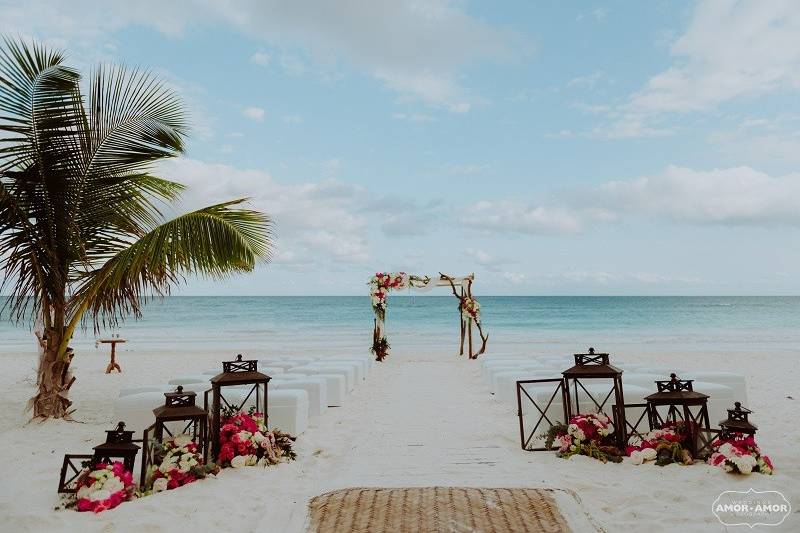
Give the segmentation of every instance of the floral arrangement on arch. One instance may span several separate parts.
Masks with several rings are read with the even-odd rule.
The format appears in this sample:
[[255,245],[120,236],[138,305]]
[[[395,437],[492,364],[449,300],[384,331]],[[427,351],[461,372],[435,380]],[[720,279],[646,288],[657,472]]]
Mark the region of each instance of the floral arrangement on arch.
[[101,462],[87,467],[76,482],[77,490],[72,501],[67,503],[68,508],[74,506],[77,510],[83,512],[90,511],[96,513],[115,508],[120,504],[134,498],[136,488],[131,471],[126,470],[122,462],[117,461],[112,463]]
[[654,460],[656,465],[661,466],[674,463],[689,465],[693,463],[693,459],[689,451],[684,448],[688,435],[685,421],[668,421],[660,428],[654,429],[642,436],[637,444],[629,445],[626,449],[626,454],[630,456],[632,464],[639,465]]
[[736,433],[727,439],[718,439],[712,443],[712,453],[708,460],[709,464],[721,468],[727,472],[743,474],[747,475],[753,472],[769,475],[773,473],[774,468],[772,462],[768,456],[762,454],[752,435],[746,436]]
[[283,461],[295,460],[296,454],[292,448],[295,438],[276,429],[268,430],[265,424],[265,417],[251,408],[248,413],[240,411],[227,411],[223,416],[220,429],[220,451],[217,458],[218,464],[222,467],[264,466],[273,465]]
[[155,445],[153,452],[154,463],[147,475],[144,490],[145,494],[171,490],[219,472],[219,466],[205,464],[196,444],[189,435],[182,434]]
[[621,453],[613,442],[614,426],[611,420],[603,413],[588,413],[571,416],[568,424],[557,424],[551,427],[546,434],[540,437],[545,439],[545,444],[548,449],[553,447],[556,442],[558,446],[557,456],[563,458],[569,458],[575,455],[585,455],[599,460],[603,462],[618,462],[622,460]]
[[388,292],[392,290],[400,290],[408,286],[409,276],[405,272],[385,273],[378,272],[369,280],[370,290],[370,295],[373,309],[380,320],[384,319],[385,315]]
[[464,296],[461,301],[461,312],[464,317],[473,319],[476,323],[480,323],[480,306],[477,300],[473,298],[468,296]]

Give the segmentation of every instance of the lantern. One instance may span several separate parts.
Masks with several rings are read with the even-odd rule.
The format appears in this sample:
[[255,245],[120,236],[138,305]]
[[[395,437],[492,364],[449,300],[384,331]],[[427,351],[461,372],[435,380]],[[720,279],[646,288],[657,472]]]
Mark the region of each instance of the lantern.
[[[220,449],[219,436],[223,409],[227,411],[241,411],[248,403],[254,407],[257,412],[263,413],[266,425],[268,421],[267,409],[268,405],[267,396],[268,383],[271,378],[257,370],[257,360],[243,360],[240,353],[236,360],[223,362],[223,372],[210,379],[212,387],[211,392],[213,396],[210,411],[212,420],[211,437],[212,456],[215,461]],[[205,397],[205,406],[208,411],[208,390]]]
[[[669,380],[655,382],[657,386],[657,392],[649,395],[645,398],[648,408],[649,425],[651,430],[660,428],[667,422],[684,422],[687,436],[687,448],[693,458],[699,458],[710,444],[711,440],[709,436],[711,432],[707,405],[708,395],[693,390],[693,380],[681,380],[677,378],[676,373],[672,373]],[[662,417],[665,406],[666,411]]]
[[192,391],[184,391],[183,386],[178,386],[176,391],[165,393],[165,404],[153,410],[156,419],[154,424],[145,430],[143,439],[144,455],[142,466],[141,483],[144,484],[147,470],[153,459],[153,447],[156,443],[164,441],[164,432],[169,438],[182,434],[188,435],[198,448],[198,452],[207,458],[207,438],[208,414],[206,410],[196,405],[196,393]]
[[[614,410],[615,405],[624,406],[624,401],[622,381],[622,370],[610,364],[608,353],[596,353],[594,348],[589,347],[587,354],[574,354],[575,365],[562,373],[564,383],[563,387],[565,402],[565,423],[573,416],[585,412],[595,412],[602,413],[614,420],[615,430],[615,438],[620,449],[625,449],[625,409]],[[584,406],[589,411],[581,411],[582,402]]]
[[124,422],[120,421],[116,429],[107,431],[106,442],[94,447],[94,455],[92,461],[95,463],[101,462],[110,463],[121,459],[127,471],[133,472],[134,463],[140,447],[132,442],[134,431],[126,431]]
[[728,415],[728,419],[718,422],[721,429],[720,434],[720,438],[726,440],[731,439],[734,434],[754,435],[758,427],[748,421],[748,416],[752,411],[742,406],[740,402],[735,402],[733,409],[727,409]]

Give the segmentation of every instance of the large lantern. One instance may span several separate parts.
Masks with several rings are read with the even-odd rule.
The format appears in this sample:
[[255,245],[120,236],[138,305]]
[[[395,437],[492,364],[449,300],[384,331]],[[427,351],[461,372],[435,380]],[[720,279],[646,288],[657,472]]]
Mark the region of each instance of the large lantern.
[[207,460],[207,442],[208,412],[196,404],[196,393],[192,391],[184,391],[183,386],[178,386],[174,392],[165,393],[165,404],[154,409],[155,423],[144,431],[143,441],[144,455],[142,466],[141,481],[144,485],[147,470],[153,460],[153,448],[156,443],[164,442],[166,432],[167,438],[183,434],[188,435],[197,446],[199,452]]
[[101,462],[110,463],[121,459],[127,471],[133,472],[136,456],[139,450],[139,446],[133,443],[133,435],[134,431],[126,431],[124,422],[120,421],[115,429],[107,431],[106,442],[94,447],[94,455],[92,461],[95,463]]
[[[223,362],[223,372],[210,379],[212,387],[211,392],[213,396],[210,411],[212,425],[211,430],[211,439],[212,459],[216,460],[220,447],[219,439],[222,411],[237,411],[244,410],[245,406],[250,405],[258,412],[263,413],[264,423],[268,424],[268,383],[271,378],[257,370],[258,360],[243,360],[240,353],[236,360]],[[208,411],[208,390],[205,397],[205,406]]]
[[622,370],[610,364],[608,353],[596,353],[594,348],[590,347],[586,354],[574,354],[575,365],[562,373],[564,383],[563,387],[565,402],[565,422],[575,415],[587,412],[595,412],[602,413],[614,420],[617,445],[624,450],[625,446],[625,430],[626,426],[624,409],[614,409],[615,405],[623,406],[624,402],[622,379]]
[[748,416],[752,411],[742,406],[740,402],[735,402],[733,409],[727,409],[728,415],[727,419],[719,422],[721,439],[731,439],[733,434],[754,435],[758,428],[748,420]]
[[687,449],[695,459],[704,454],[711,442],[710,435],[712,431],[710,427],[707,403],[709,396],[693,390],[693,380],[679,380],[675,373],[671,373],[670,380],[656,381],[657,392],[649,395],[645,398],[648,408],[649,425],[651,430],[661,428],[666,422],[684,422],[687,439]]

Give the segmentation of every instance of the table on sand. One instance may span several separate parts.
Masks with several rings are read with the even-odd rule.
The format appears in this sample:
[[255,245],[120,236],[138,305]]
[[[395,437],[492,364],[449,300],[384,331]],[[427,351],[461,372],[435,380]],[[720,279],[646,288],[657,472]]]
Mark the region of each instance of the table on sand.
[[99,342],[103,344],[111,344],[111,348],[110,361],[106,369],[107,374],[111,373],[115,369],[121,373],[121,367],[116,362],[115,356],[116,354],[116,345],[119,343],[123,343],[128,342],[124,339],[116,338],[109,339],[100,339]]

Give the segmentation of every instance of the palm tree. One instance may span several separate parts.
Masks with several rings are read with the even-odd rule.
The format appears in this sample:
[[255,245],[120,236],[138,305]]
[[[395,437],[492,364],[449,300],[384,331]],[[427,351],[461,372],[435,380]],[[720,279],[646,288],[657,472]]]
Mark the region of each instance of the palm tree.
[[65,65],[63,54],[35,44],[5,39],[0,52],[0,266],[5,276],[0,288],[11,290],[2,310],[14,321],[42,321],[42,352],[38,372],[38,393],[29,401],[34,417],[70,417],[69,389],[74,381],[70,371],[72,352],[68,344],[77,327],[91,323],[95,330],[115,325],[127,315],[141,316],[142,305],[151,297],[164,295],[187,274],[219,278],[235,273],[251,271],[259,259],[268,260],[272,249],[269,218],[265,214],[239,207],[247,198],[229,201],[168,219],[162,212],[177,200],[184,186],[153,174],[153,163],[183,153],[188,118],[180,101],[165,85],[147,73],[120,67],[98,68],[87,82],[88,95],[81,92],[79,72]]

